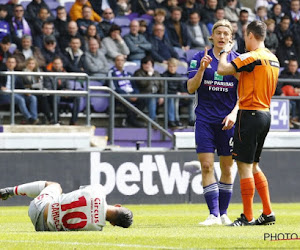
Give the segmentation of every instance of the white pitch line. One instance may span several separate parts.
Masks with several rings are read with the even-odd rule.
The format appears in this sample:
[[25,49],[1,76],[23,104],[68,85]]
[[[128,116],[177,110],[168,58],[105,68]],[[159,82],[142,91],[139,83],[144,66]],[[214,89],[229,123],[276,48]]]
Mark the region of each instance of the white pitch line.
[[1,243],[36,243],[55,244],[63,244],[74,245],[93,246],[103,246],[122,247],[130,247],[141,248],[164,249],[184,249],[182,248],[171,247],[161,246],[141,245],[135,244],[124,244],[104,243],[98,242],[92,243],[78,242],[74,242],[54,241],[40,241],[18,240],[0,240]]

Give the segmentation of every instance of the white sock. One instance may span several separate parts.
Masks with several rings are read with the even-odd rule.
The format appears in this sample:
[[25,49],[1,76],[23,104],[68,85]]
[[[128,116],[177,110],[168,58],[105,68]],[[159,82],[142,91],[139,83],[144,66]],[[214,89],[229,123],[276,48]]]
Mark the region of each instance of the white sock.
[[46,181],[34,181],[36,182],[32,182],[19,185],[14,187],[14,194],[17,195],[25,195],[29,197],[33,198],[37,197],[40,193],[45,187],[46,183]]

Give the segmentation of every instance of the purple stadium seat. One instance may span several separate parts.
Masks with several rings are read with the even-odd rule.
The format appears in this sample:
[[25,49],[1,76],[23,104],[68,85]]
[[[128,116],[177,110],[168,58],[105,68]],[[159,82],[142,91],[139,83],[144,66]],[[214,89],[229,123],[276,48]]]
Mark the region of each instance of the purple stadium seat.
[[145,20],[149,20],[150,23],[153,19],[153,16],[146,14],[144,14],[139,17]]
[[187,51],[186,52],[186,61],[189,63],[192,59],[194,55],[198,52],[200,51],[195,49],[191,49]]
[[128,34],[129,34],[130,30],[130,28],[128,27],[121,27],[121,36],[123,37]]
[[131,13],[128,15],[127,16],[130,20],[131,21],[136,18],[137,18],[139,14],[137,13],[133,13],[135,12]]
[[154,64],[154,70],[155,70],[159,73],[161,74],[165,72],[166,70],[166,68],[158,64]]
[[130,20],[127,16],[117,16],[116,18],[115,16],[114,23],[117,25],[121,27],[129,27],[131,21]]
[[187,68],[183,66],[179,65],[178,66],[176,71],[178,74],[185,75],[187,74]]
[[[24,9],[26,9],[28,5],[31,1],[22,1],[20,4],[22,5]],[[6,0],[6,2],[7,2],[7,1]]]
[[136,70],[137,70],[141,67],[138,65],[126,65],[125,67],[124,65],[124,70],[132,74],[134,74]]
[[68,14],[70,10],[74,3],[75,2],[65,2],[64,5],[65,8],[67,12]]
[[[105,112],[107,110],[109,102],[109,98],[103,97],[91,97],[90,99],[91,105],[94,111],[97,112]],[[90,81],[90,86],[102,86],[103,84],[103,83],[96,81]],[[91,90],[90,93],[107,93],[102,91],[97,91]]]

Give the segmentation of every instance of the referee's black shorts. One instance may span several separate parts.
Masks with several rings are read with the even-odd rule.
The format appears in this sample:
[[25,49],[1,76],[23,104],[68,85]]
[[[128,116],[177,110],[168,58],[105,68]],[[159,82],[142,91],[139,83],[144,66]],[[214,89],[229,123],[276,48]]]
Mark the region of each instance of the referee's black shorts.
[[239,110],[238,112],[236,126],[235,124],[234,141],[233,150],[232,154],[234,159],[243,162],[248,163],[259,162],[260,157],[265,139],[269,131],[270,127],[271,120],[271,116],[269,111],[243,110]]

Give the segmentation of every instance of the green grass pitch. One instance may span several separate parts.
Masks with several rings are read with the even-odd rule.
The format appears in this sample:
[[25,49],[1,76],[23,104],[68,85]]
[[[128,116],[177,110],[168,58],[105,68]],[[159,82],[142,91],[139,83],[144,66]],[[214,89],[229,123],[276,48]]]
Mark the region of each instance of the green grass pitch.
[[[33,227],[27,214],[27,207],[0,207],[0,249],[37,249],[300,249],[300,240],[290,240],[270,241],[270,239],[264,240],[264,235],[267,234],[277,235],[281,238],[287,234],[300,237],[300,203],[282,204],[273,204],[273,208],[276,213],[276,225],[268,226],[238,227],[234,228],[222,226],[204,227],[198,226],[198,223],[208,217],[206,205],[200,204],[158,205],[127,205],[134,212],[134,223],[132,227],[128,229],[118,228],[107,224],[102,232],[35,232]],[[231,219],[237,218],[242,210],[241,204],[231,204],[229,210],[229,215]],[[255,217],[260,215],[261,204],[254,204]]]

